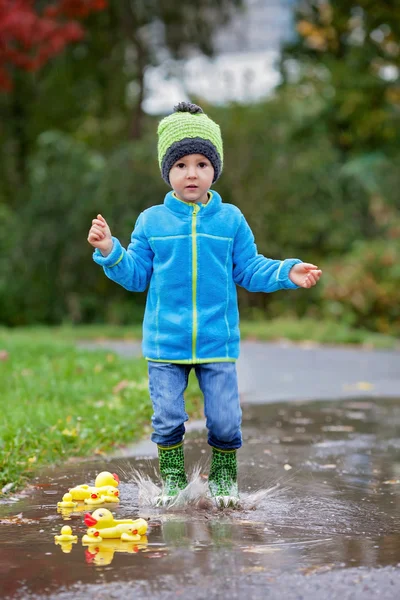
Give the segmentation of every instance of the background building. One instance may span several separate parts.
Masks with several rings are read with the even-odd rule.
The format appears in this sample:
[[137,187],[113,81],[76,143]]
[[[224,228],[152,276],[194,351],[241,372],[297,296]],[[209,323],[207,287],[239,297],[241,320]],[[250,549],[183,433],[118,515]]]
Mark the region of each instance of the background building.
[[166,59],[159,67],[148,67],[146,74],[146,98],[143,106],[146,112],[157,114],[170,111],[172,104],[195,95],[215,104],[225,103],[230,101],[247,102],[257,101],[269,94],[279,81],[279,75],[276,65],[281,45],[290,35],[293,30],[293,10],[294,0],[246,0],[244,9],[236,14],[227,26],[219,30],[215,40],[216,55],[211,59],[199,54],[193,56],[186,61],[179,62]]

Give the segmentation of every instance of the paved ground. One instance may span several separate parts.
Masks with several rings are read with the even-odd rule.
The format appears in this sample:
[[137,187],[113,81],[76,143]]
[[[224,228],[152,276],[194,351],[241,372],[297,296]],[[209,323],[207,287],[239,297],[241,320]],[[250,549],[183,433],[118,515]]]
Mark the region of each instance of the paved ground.
[[[245,401],[262,403],[293,400],[335,399],[357,397],[400,397],[400,352],[384,351],[370,351],[351,348],[307,345],[243,342],[241,346],[241,355],[237,364],[240,390]],[[140,343],[104,342],[99,346],[112,349],[126,357],[141,355]],[[81,344],[88,348],[95,347],[92,343]]]
[[[37,479],[35,493],[0,511],[5,523],[0,528],[0,597],[27,600],[73,600],[125,598],[168,600],[189,596],[192,600],[276,600],[377,600],[398,600],[400,587],[400,402],[400,353],[253,343],[244,343],[238,367],[244,410],[244,445],[239,454],[239,472],[243,509],[238,511],[215,511],[201,503],[168,510],[155,508],[146,503],[146,487],[132,480],[138,469],[154,479],[155,445],[144,441],[111,459],[100,457],[94,462],[71,464],[45,470]],[[96,473],[105,468],[120,473],[121,505],[116,510],[120,518],[139,515],[149,520],[150,529],[147,542],[131,548],[102,544],[85,549],[79,540],[71,549],[55,546],[53,536],[67,520],[80,539],[85,530],[81,512],[57,514],[56,503],[70,486],[94,479]],[[201,423],[193,423],[184,445],[188,468],[198,465],[202,474],[208,473],[209,451]],[[140,353],[138,345],[109,343],[109,347],[129,357]],[[207,480],[199,478],[199,500]]]
[[[159,600],[175,600],[179,598],[188,598],[195,600],[274,600],[398,600],[400,585],[399,568],[388,567],[380,569],[349,569],[304,576],[300,574],[286,574],[276,578],[253,574],[239,578],[234,582],[222,574],[211,581],[204,578],[201,582],[193,580],[192,584],[180,584],[174,576],[165,578],[164,589],[154,593],[147,582],[136,582],[134,589],[120,583],[101,584],[86,586],[77,585],[57,596],[57,600],[86,600],[91,597],[100,600],[109,600],[155,598]],[[35,596],[35,600],[43,600],[49,596]]]

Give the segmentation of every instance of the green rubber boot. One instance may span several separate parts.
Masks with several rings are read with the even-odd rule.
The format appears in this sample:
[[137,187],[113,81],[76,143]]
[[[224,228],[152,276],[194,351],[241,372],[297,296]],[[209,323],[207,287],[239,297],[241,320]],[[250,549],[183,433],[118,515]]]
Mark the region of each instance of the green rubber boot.
[[236,450],[222,450],[212,447],[212,459],[208,482],[211,496],[214,500],[217,506],[222,508],[227,507],[235,507],[239,505],[239,498],[237,480],[237,463]]
[[163,489],[161,494],[157,499],[157,505],[164,505],[173,501],[177,496],[187,485],[187,480],[184,463],[184,458],[183,441],[179,444],[171,447],[163,447],[158,445],[159,466],[161,476],[163,483]]

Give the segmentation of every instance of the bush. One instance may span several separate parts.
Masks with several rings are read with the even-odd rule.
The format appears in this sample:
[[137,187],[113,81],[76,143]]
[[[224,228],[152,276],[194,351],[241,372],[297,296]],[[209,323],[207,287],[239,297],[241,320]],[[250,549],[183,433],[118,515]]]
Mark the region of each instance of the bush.
[[331,264],[326,270],[322,288],[323,314],[331,318],[334,317],[354,326],[360,326],[383,333],[400,335],[400,239],[392,239],[367,242],[359,241],[354,243],[352,251],[341,259]]

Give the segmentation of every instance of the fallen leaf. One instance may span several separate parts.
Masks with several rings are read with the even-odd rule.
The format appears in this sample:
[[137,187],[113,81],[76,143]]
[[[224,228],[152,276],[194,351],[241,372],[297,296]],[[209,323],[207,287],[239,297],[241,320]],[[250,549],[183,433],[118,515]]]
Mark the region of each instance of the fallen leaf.
[[342,387],[346,390],[355,390],[353,389],[367,391],[374,389],[375,386],[371,383],[369,382],[362,381],[351,384],[346,384]]
[[61,432],[63,436],[70,437],[77,437],[77,430],[76,428],[70,429],[66,428]]
[[366,416],[365,412],[359,411],[347,411],[345,414],[348,419],[359,420],[365,420],[366,418]]
[[327,426],[320,427],[322,431],[331,432],[351,432],[355,431],[353,426],[343,425],[327,425]]
[[345,404],[346,407],[352,409],[358,409],[363,410],[372,409],[374,406],[374,404],[370,402],[354,401],[356,402],[349,402]]
[[9,525],[18,524],[16,525],[25,524],[33,524],[37,522],[36,520],[28,519],[23,517],[23,513],[19,513],[19,514],[11,516],[12,517],[7,517],[0,519],[0,524],[11,524]]
[[356,387],[361,390],[370,390],[374,388],[374,386],[372,383],[368,382],[360,381],[361,382],[357,382]]
[[117,393],[129,386],[129,381],[125,379],[123,380],[121,380],[113,389],[113,393]]
[[264,567],[260,566],[255,566],[251,567],[242,567],[240,571],[242,572],[240,573],[247,573],[262,572],[266,570]]
[[292,469],[292,466],[288,464],[285,464],[283,468],[287,471]]
[[314,420],[310,418],[302,417],[294,417],[289,420],[289,423],[299,425],[306,425],[313,424]]
[[301,342],[300,341],[298,345],[303,348],[306,349],[311,349],[315,348],[319,346],[318,342],[316,342],[312,340],[305,340]]
[[31,456],[33,457],[28,458],[28,462],[31,463],[35,463],[37,461],[37,457],[35,456]]
[[9,482],[11,483],[7,483],[2,489],[2,493],[4,493],[4,494],[10,491],[14,486],[15,482]]
[[246,553],[267,554],[275,553],[280,551],[280,548],[269,546],[249,546],[251,547],[246,547],[241,550]]
[[5,350],[0,350],[0,359],[1,361],[5,361],[8,360],[9,356],[9,353]]
[[254,525],[262,525],[265,524],[261,521],[257,521],[245,519],[235,519],[235,523],[247,525],[247,524]]
[[335,565],[331,563],[324,565],[318,565],[302,568],[298,570],[303,573],[305,575],[311,575],[316,573],[320,573],[331,570]]
[[400,484],[400,480],[397,480],[393,479],[391,480],[387,480],[382,483],[388,485],[393,485]]

